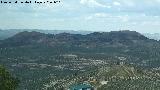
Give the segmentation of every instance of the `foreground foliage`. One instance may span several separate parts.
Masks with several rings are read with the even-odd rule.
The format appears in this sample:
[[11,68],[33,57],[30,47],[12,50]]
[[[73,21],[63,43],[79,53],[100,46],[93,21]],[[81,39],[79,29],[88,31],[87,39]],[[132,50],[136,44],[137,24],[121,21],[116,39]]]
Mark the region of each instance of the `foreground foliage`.
[[0,66],[0,90],[15,90],[18,85],[18,80],[11,76],[11,74],[7,71],[6,70],[4,67]]

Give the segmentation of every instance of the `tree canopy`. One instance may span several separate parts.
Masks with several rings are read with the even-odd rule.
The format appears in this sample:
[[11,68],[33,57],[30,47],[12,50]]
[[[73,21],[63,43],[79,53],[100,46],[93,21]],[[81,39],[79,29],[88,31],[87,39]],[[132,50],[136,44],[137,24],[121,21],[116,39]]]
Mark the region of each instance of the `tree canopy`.
[[0,66],[0,90],[15,90],[17,88],[18,84],[18,80],[11,75],[4,67]]

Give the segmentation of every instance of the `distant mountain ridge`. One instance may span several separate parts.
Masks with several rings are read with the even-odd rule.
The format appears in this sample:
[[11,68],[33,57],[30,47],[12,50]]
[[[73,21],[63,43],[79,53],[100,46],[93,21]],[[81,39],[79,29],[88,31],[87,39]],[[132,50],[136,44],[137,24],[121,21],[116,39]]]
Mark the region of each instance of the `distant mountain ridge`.
[[33,32],[23,31],[25,32],[21,32],[9,38],[2,41],[3,44],[6,44],[3,46],[8,46],[6,45],[13,46],[19,46],[23,45],[40,44],[49,45],[53,46],[58,44],[61,45],[63,44],[74,45],[80,46],[85,45],[85,46],[89,45],[89,46],[93,45],[98,46],[102,46],[115,43],[116,44],[123,44],[121,45],[127,44],[131,44],[135,43],[139,41],[149,40],[148,38],[144,36],[137,32],[133,31],[121,31],[103,32],[96,32],[84,35],[80,34],[61,33],[59,34],[45,34],[40,32],[32,31]]
[[[93,31],[82,31],[68,30],[47,30],[33,29],[8,29],[4,30],[0,29],[0,40],[2,40],[13,36],[21,32],[27,31],[30,32],[34,31],[43,33],[48,34],[56,34],[65,33],[78,34],[82,34],[84,35],[95,32]],[[160,34],[158,33],[150,34],[152,33],[140,33],[143,35],[151,39],[160,40]]]
[[43,33],[48,34],[53,34],[66,33],[79,34],[87,34],[93,32],[91,31],[81,31],[67,30],[47,30],[33,29],[10,29],[8,30],[0,30],[0,40],[2,40],[13,36],[21,32],[27,31],[30,32],[34,31]]

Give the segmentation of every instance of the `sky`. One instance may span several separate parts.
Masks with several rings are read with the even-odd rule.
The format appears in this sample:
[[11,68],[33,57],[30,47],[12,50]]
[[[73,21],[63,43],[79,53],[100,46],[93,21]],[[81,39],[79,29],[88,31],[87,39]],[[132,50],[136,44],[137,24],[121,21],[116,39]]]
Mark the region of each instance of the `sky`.
[[[73,30],[94,31],[110,31],[125,30],[129,30],[141,32],[154,33],[160,33],[160,0],[60,0],[61,1],[60,3],[52,4],[44,3],[46,4],[34,4],[36,3],[28,4],[13,4],[15,3],[8,4],[0,3],[0,28],[3,29],[28,29],[61,30]],[[17,1],[15,0],[7,0],[12,2]],[[38,1],[46,1],[48,0],[37,0]],[[24,0],[18,0],[19,1],[26,1]],[[48,1],[53,1],[54,0],[50,0]],[[35,1],[35,0],[31,0],[31,1]]]

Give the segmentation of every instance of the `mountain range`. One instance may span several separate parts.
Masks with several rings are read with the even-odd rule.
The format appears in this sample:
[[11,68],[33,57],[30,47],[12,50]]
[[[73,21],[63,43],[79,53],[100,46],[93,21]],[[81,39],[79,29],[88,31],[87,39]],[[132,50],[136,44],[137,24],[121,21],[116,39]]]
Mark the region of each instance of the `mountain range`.
[[86,45],[90,46],[94,45],[95,46],[99,46],[103,44],[103,46],[110,44],[108,45],[110,45],[114,43],[121,45],[128,44],[130,43],[131,44],[137,43],[143,41],[153,41],[155,40],[151,40],[137,32],[133,31],[121,31],[103,32],[96,32],[84,35],[80,34],[61,33],[59,34],[46,34],[39,32],[33,31],[31,32],[25,31],[14,35],[14,36],[8,38],[2,41],[5,46],[11,45],[9,46],[19,46],[24,45],[39,44],[39,45],[41,44],[53,46],[58,44],[61,45],[68,45],[81,46]]
[[[30,32],[34,31],[43,33],[48,34],[56,34],[65,33],[76,34],[80,34],[84,35],[95,32],[93,31],[85,31],[81,30],[83,31],[68,30],[47,30],[33,29],[11,29],[1,30],[0,28],[0,40],[2,40],[13,36],[18,33],[26,31]],[[160,40],[160,34],[158,33],[152,33],[154,34],[148,33],[140,33],[143,35],[151,39],[158,40]]]
[[[87,75],[93,75],[93,77],[99,77],[98,79],[104,79],[97,75],[102,75],[102,76],[106,75],[110,75],[109,77],[115,76],[115,73],[118,76],[127,76],[131,77],[135,75],[139,75],[144,76],[136,72],[135,68],[129,67],[131,66],[137,66],[136,67],[145,69],[149,71],[153,71],[158,72],[160,64],[160,42],[156,40],[148,38],[138,32],[134,31],[125,30],[126,31],[97,32],[88,33],[84,34],[80,34],[66,33],[66,32],[54,34],[52,33],[45,33],[34,31],[23,31],[16,34],[0,41],[0,52],[1,50],[0,59],[0,63],[5,66],[14,74],[19,78],[21,82],[18,90],[22,90],[26,89],[31,90],[39,89],[40,90],[46,86],[50,85],[51,90],[55,87],[60,88],[69,86],[74,83],[81,82],[84,80],[79,80],[83,77],[85,82],[90,76]],[[103,88],[107,88],[110,86],[103,86],[101,90],[106,90]],[[115,85],[113,80],[109,85]],[[135,80],[134,85],[135,83],[140,81],[139,80]],[[130,85],[125,80],[126,84],[124,85]],[[106,74],[108,70],[109,70],[110,74]],[[100,70],[103,69],[107,69],[105,68],[110,67],[106,70]],[[119,81],[117,85],[123,82]],[[94,86],[99,86],[99,83]],[[131,65],[128,67],[125,65]],[[120,73],[119,70],[123,70]],[[143,87],[145,88],[146,83]]]
[[87,34],[93,32],[91,31],[82,31],[68,30],[47,30],[33,29],[13,29],[1,30],[0,28],[0,40],[2,40],[13,36],[18,33],[26,31],[30,32],[34,31],[43,33],[48,34],[53,34],[66,33],[79,34]]

